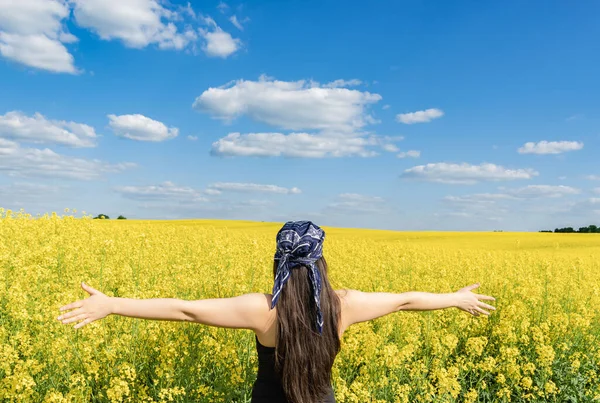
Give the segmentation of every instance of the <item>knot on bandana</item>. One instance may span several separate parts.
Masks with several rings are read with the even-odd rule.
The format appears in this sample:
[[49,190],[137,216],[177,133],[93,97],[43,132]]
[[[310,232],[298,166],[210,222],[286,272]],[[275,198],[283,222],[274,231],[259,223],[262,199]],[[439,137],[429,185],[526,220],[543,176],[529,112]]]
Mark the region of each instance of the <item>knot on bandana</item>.
[[273,294],[271,309],[275,307],[285,283],[289,280],[290,275],[293,268],[303,265],[308,268],[308,275],[311,282],[316,309],[317,319],[316,324],[320,334],[322,334],[323,320],[320,303],[321,287],[321,280],[320,273],[316,265],[316,261],[322,257],[322,251],[325,234],[321,228],[309,221],[289,221],[281,228],[276,237],[277,243],[277,249],[274,258],[278,263],[272,294]]

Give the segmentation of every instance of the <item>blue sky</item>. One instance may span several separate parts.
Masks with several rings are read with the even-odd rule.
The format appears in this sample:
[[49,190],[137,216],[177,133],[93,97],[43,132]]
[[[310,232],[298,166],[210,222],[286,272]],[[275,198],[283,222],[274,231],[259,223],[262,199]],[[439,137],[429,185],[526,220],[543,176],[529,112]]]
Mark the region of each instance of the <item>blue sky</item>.
[[72,208],[92,214],[124,215],[130,218],[214,218],[280,221],[310,219],[321,225],[409,230],[533,230],[600,223],[600,104],[598,2],[439,2],[417,1],[344,2],[322,1],[187,2],[148,0],[0,0],[0,206],[36,214]]

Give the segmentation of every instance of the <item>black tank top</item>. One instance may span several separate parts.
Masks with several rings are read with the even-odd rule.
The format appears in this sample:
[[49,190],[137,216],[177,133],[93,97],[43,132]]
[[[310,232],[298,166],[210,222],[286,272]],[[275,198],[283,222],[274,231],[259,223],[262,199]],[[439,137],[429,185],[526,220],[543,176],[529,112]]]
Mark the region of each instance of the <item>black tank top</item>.
[[[253,386],[251,403],[289,403],[285,396],[280,377],[275,370],[275,347],[271,347],[263,346],[258,340],[257,336],[255,335],[259,366],[258,371],[257,378]],[[325,400],[319,403],[335,403],[333,387]]]

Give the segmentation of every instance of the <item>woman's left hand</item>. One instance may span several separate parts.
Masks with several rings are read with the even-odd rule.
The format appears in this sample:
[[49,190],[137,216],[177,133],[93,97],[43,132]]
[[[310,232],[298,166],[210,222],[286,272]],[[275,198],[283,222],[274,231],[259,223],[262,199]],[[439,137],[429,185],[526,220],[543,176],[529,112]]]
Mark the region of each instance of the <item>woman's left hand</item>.
[[91,296],[86,299],[74,302],[70,304],[61,307],[59,311],[73,310],[69,312],[58,316],[57,320],[61,321],[63,324],[67,324],[78,321],[82,321],[74,326],[75,329],[82,327],[92,322],[103,318],[112,313],[112,307],[111,298],[99,291],[82,282],[81,287]]

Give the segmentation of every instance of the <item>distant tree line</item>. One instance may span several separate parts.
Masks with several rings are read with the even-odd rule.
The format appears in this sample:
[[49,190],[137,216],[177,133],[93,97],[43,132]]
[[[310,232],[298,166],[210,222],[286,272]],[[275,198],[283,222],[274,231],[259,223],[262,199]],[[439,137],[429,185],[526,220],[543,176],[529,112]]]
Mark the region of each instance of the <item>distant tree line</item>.
[[576,231],[573,227],[557,228],[553,231],[549,230],[543,230],[539,232],[551,233],[553,232],[556,233],[600,233],[600,227],[599,227],[595,225],[591,225],[586,227],[581,227],[577,230]]
[[[110,219],[110,217],[108,215],[104,214],[100,214],[95,217],[92,218],[95,219]],[[116,218],[119,219],[125,219],[127,218],[122,215],[120,215]]]

